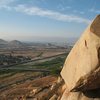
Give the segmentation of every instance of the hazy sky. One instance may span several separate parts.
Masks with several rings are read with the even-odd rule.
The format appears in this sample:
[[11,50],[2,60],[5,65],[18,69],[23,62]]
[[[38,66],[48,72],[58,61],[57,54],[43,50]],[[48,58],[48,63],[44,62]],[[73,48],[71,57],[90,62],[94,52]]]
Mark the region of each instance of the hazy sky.
[[61,39],[59,38],[65,39],[69,37],[79,37],[86,27],[87,27],[91,20],[93,20],[97,14],[100,14],[100,0],[0,0],[0,38],[10,40],[16,39],[21,40],[32,41],[40,39],[46,39],[48,40],[50,38]]

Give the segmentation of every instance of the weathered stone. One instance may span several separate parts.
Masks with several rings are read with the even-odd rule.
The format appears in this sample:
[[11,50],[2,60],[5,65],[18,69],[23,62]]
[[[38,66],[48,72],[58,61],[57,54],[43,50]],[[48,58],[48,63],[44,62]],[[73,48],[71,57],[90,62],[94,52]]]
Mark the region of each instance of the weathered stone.
[[100,37],[100,15],[97,16],[97,17],[93,22],[90,28],[90,31],[94,33],[98,36]]
[[[99,76],[100,75],[99,71],[97,71],[95,72],[96,69],[99,69],[100,65],[100,15],[98,15],[94,21],[93,21],[91,25],[89,25],[87,29],[85,31],[81,37],[77,42],[71,51],[66,60],[63,68],[61,72],[61,75],[64,80],[67,87],[67,88],[64,93],[61,99],[62,100],[100,100],[100,86],[99,88],[100,83],[99,81],[97,82],[97,80],[100,79],[100,77]],[[77,88],[81,87],[80,90],[79,92],[70,92],[73,88]],[[97,84],[94,82],[95,81],[98,83]],[[91,79],[92,85],[90,82]],[[81,91],[82,89],[82,92],[80,92]],[[96,77],[97,79],[95,79]],[[99,72],[99,75],[98,74]],[[95,78],[92,78],[93,77]]]
[[58,96],[55,94],[48,100],[57,100]]
[[[61,72],[61,76],[62,76],[69,90],[71,90],[74,86],[75,88],[76,83],[80,78],[81,77],[89,73],[98,67],[99,67],[100,63],[100,54],[98,54],[98,53],[100,49],[100,36],[99,38],[100,32],[100,15],[96,17],[96,18],[93,22],[86,30],[78,41],[73,48],[68,56],[66,60],[63,68]],[[96,29],[97,26],[97,31]]]
[[[99,92],[100,90],[100,67],[98,68],[94,71],[80,78],[78,82],[77,81],[76,86],[70,91],[86,91],[90,90],[97,89],[99,88]],[[100,92],[98,93],[100,94]]]
[[80,92],[68,92],[68,90],[66,90],[63,94],[62,98],[60,99],[63,100],[100,100],[100,98],[94,98],[86,96],[82,93]]

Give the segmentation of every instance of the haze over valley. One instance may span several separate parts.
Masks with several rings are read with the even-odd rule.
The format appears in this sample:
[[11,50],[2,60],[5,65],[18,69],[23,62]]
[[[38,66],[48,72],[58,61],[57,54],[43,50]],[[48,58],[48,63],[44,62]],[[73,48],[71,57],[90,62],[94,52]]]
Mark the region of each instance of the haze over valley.
[[[100,97],[100,91],[98,93],[98,86],[100,90],[100,77],[99,73],[100,73],[99,63],[100,59],[99,49],[99,44],[100,23],[99,25],[100,19],[100,0],[0,0],[0,100],[88,100],[92,100],[99,95]],[[93,99],[91,99],[87,93],[92,94]],[[91,26],[92,20],[94,22]],[[94,73],[88,73],[92,71]],[[79,41],[79,36],[81,38]],[[93,20],[96,17],[94,21]]]

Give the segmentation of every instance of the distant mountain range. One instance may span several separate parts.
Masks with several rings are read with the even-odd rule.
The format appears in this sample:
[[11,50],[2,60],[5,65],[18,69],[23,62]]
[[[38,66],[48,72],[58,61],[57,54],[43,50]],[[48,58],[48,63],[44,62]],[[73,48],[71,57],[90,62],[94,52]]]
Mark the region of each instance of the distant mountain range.
[[7,43],[9,44],[7,45],[11,46],[20,47],[21,46],[25,46],[25,44],[17,40],[14,40]]
[[7,44],[8,42],[2,39],[0,39],[0,44]]
[[25,43],[23,43],[17,40],[10,41],[6,41],[2,39],[0,39],[0,48],[3,47],[18,47],[25,46]]
[[17,40],[7,41],[6,41],[2,39],[0,39],[0,48],[17,48],[30,47],[34,47],[32,48],[36,47],[34,48],[39,47],[45,47],[49,48],[62,47],[73,46],[74,44],[77,40],[77,38],[69,38],[68,37],[67,42],[58,42],[60,41],[56,42],[48,42],[50,43],[46,42],[22,42]]

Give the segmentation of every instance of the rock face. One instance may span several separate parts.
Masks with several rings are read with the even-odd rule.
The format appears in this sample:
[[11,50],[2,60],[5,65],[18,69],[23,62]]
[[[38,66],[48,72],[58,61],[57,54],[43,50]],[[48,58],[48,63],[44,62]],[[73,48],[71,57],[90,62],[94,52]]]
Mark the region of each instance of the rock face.
[[[99,98],[97,96],[91,97],[87,96],[80,92],[76,93],[70,92],[73,88],[75,88],[77,83],[81,77],[87,76],[89,73],[91,77],[91,73],[95,71],[94,70],[98,69],[100,66],[100,15],[98,15],[94,20],[91,25],[89,25],[87,29],[85,31],[81,37],[77,42],[71,51],[66,60],[63,68],[61,72],[61,75],[64,80],[66,85],[67,85],[67,89],[63,95],[62,98],[62,100],[94,100],[94,99],[91,98],[97,98],[95,97]],[[91,89],[96,89],[100,88],[100,84],[99,84],[100,82],[98,82],[99,85],[95,88],[89,88],[90,90],[86,89],[85,92],[86,94],[86,91],[90,92],[90,94],[95,94],[96,92],[95,93],[90,91]],[[100,99],[95,99],[95,100],[99,100]],[[100,77],[98,77],[99,79],[100,81]],[[100,96],[100,92],[98,92],[99,94]],[[96,77],[95,75],[94,79]],[[84,81],[84,80],[85,79],[81,80]],[[92,82],[91,84],[93,84]]]
[[85,91],[92,90],[100,88],[100,67],[98,68],[92,72],[80,78],[76,84],[76,85],[71,91],[77,92],[80,91]]

